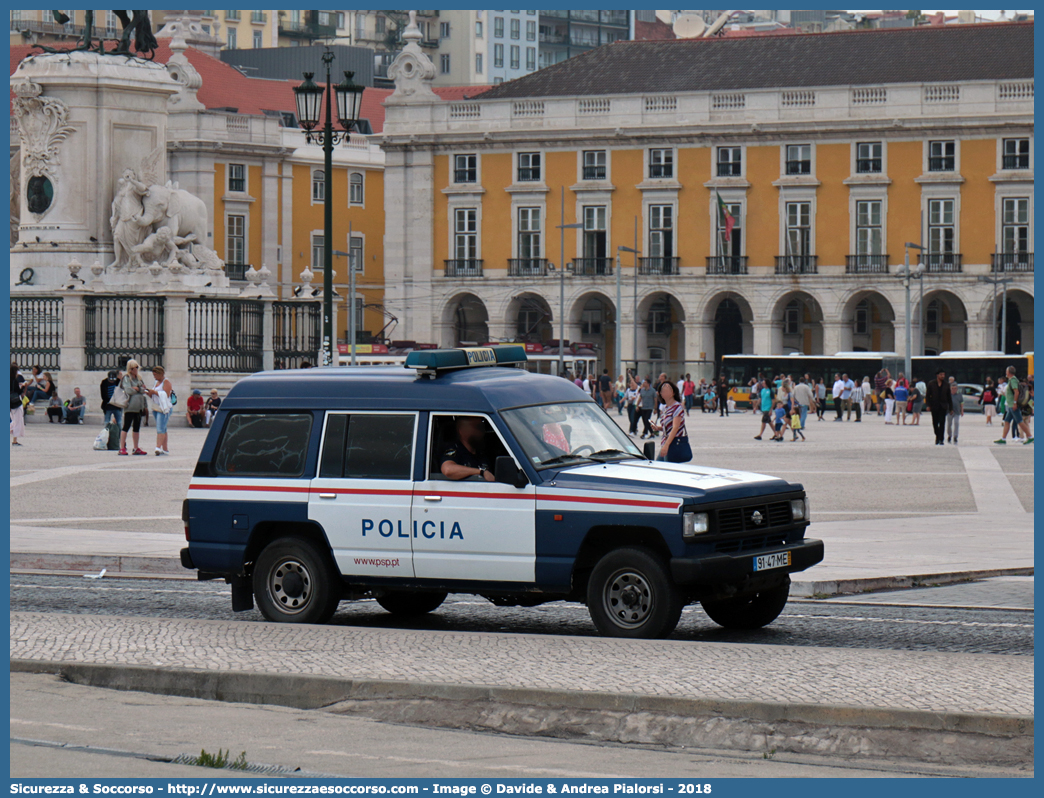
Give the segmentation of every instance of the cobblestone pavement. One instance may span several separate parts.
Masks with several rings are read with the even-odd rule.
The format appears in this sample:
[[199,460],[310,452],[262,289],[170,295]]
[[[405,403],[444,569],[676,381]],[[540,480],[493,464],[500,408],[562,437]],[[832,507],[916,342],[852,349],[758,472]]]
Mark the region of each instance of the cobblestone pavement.
[[1017,715],[1033,714],[1033,659],[974,654],[908,652],[663,641],[629,641],[589,638],[254,624],[230,622],[11,613],[11,658],[289,674],[309,674],[363,679],[621,693],[690,698],[744,700],[792,704],[830,704],[849,707]]
[[977,582],[898,591],[890,591],[822,600],[821,605],[852,603],[873,605],[936,606],[1018,609],[1031,611],[1034,607],[1034,577],[999,576]]

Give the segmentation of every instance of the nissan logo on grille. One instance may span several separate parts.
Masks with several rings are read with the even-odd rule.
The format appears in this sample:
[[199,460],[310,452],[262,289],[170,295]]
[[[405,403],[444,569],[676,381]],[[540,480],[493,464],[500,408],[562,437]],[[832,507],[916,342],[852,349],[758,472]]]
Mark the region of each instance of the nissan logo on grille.
[[756,510],[751,514],[751,519],[755,525],[762,525],[763,517],[760,511]]

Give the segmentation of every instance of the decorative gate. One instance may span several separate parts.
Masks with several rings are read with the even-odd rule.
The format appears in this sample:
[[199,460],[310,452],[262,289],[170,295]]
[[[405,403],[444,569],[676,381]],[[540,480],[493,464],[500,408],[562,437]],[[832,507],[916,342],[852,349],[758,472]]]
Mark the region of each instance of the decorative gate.
[[190,372],[248,373],[262,370],[262,360],[264,303],[255,300],[200,298],[188,300],[188,356]]
[[10,301],[10,349],[12,358],[27,372],[32,365],[39,365],[42,370],[55,371],[60,370],[60,350],[63,328],[63,300],[59,298],[13,297]]
[[303,360],[307,360],[313,365],[317,364],[321,343],[320,330],[321,310],[319,302],[277,302],[273,303],[274,318],[272,346],[276,368],[298,368]]
[[163,365],[164,351],[164,298],[157,298],[84,296],[86,369],[91,372],[121,368],[127,359],[136,359],[146,371],[154,365]]

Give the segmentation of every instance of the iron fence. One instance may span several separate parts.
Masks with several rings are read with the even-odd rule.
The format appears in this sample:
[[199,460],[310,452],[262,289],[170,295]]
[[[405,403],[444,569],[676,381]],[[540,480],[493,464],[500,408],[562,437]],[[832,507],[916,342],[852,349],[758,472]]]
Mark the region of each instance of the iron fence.
[[188,300],[188,356],[190,372],[250,373],[261,370],[263,366],[262,348],[263,344],[263,303],[255,300],[199,298]]
[[147,369],[155,365],[163,365],[164,349],[164,298],[86,296],[84,300],[85,316],[85,342],[86,370],[91,371],[103,371],[120,368],[130,359],[135,359]]
[[992,260],[992,272],[1034,272],[1034,267],[1033,252],[1009,252],[1007,253],[993,253]]
[[886,254],[855,254],[857,255],[846,255],[846,273],[851,274],[888,274],[888,260],[889,256]]
[[680,257],[641,257],[639,260],[639,274],[644,275],[675,275],[679,274]]
[[925,265],[928,273],[958,273],[962,272],[962,254],[956,253],[942,252],[944,253],[922,253],[922,261]]
[[789,255],[787,256],[776,256],[776,265],[775,272],[777,275],[786,274],[817,274],[817,256],[811,255]]
[[12,360],[27,368],[38,364],[42,370],[55,371],[60,370],[60,350],[63,328],[63,302],[61,298],[15,297],[10,299],[10,343]]
[[318,362],[321,345],[321,334],[320,327],[321,313],[320,302],[273,302],[273,331],[272,346],[276,368],[298,368],[305,359],[313,364]]

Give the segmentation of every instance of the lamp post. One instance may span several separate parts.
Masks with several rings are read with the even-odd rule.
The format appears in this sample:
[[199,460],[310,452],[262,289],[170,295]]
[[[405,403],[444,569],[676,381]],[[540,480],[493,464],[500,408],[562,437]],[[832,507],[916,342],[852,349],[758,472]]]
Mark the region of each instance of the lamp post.
[[555,227],[560,230],[560,259],[559,264],[560,288],[559,336],[558,359],[558,374],[561,378],[564,374],[564,329],[565,313],[564,290],[566,268],[564,258],[564,237],[566,229],[582,229],[584,226],[582,222],[568,224],[564,224],[564,185],[561,189],[561,196],[560,219],[562,223]]
[[[314,73],[304,72],[304,82],[294,88],[299,123],[306,132],[306,141],[311,144],[321,142],[324,153],[324,213],[323,350],[322,361],[325,366],[334,363],[335,340],[332,307],[332,259],[333,255],[332,236],[333,220],[332,207],[332,155],[334,146],[349,139],[351,130],[357,122],[364,88],[352,82],[352,72],[344,72],[345,80],[334,87],[331,77],[331,64],[336,56],[328,49],[321,57],[326,69],[326,88],[313,82]],[[336,100],[338,120],[344,131],[334,130],[331,107]],[[313,135],[313,130],[319,126],[324,94],[326,98],[325,118],[320,131]]]
[[[633,354],[636,366],[635,375],[637,377],[637,304],[638,282],[638,261],[637,236],[634,247],[618,246],[617,251],[617,331],[617,350],[619,351],[621,347],[620,305],[621,301],[620,288],[621,283],[620,270],[620,252],[630,252],[634,254],[634,276],[633,317]],[[621,374],[620,356],[617,355],[617,376]]]
[[905,372],[907,380],[911,378],[912,337],[911,328],[911,311],[910,282],[911,278],[921,279],[923,284],[924,265],[919,263],[915,270],[911,272],[909,257],[909,250],[914,249],[920,252],[925,248],[918,244],[908,242],[904,244],[905,249],[903,270],[897,276],[903,280],[905,291]]

